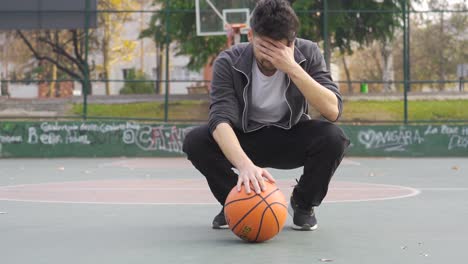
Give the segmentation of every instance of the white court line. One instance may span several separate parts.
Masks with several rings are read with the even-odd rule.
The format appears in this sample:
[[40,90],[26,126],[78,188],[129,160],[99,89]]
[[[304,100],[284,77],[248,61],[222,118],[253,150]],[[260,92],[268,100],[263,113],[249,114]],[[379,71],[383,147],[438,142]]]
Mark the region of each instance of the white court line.
[[[50,182],[9,185],[0,186],[0,190],[16,189],[21,190],[23,188],[30,190],[39,190],[38,187],[45,186],[44,190],[46,190],[52,186],[57,186],[78,184],[103,183],[117,182],[120,183],[141,183],[147,181],[152,182],[152,180],[140,179],[113,179],[109,180],[99,180],[77,181]],[[67,189],[59,188],[62,190],[77,190],[81,189],[98,190],[147,190],[160,190],[164,189],[171,190],[188,190],[209,189],[204,182],[195,181],[191,179],[184,183],[187,179],[177,179],[180,181],[179,185],[194,183],[201,187],[190,187],[186,188],[172,187],[159,187],[137,188],[113,188],[105,187],[107,188],[95,187],[73,188],[65,188]],[[363,185],[370,186],[368,187],[336,187],[330,186],[330,190],[388,190],[410,188],[405,186],[385,184],[356,182],[338,181],[335,184],[340,185],[340,184]],[[278,180],[277,183],[280,188],[292,188],[296,184],[291,180]],[[174,180],[165,179],[160,182],[156,182],[160,185],[164,185],[164,181],[167,180],[171,182],[171,185],[174,185]]]
[[[159,188],[62,188],[58,189],[38,188],[28,188],[24,189],[13,187],[0,187],[0,191],[19,191],[17,192],[25,191],[32,192],[30,191],[51,192],[59,192],[82,191],[201,191],[209,191],[210,189],[206,187],[194,188],[163,188],[165,187]],[[393,188],[329,188],[329,190],[346,191],[385,191],[390,190],[388,191],[400,190],[405,187]],[[294,187],[280,188],[281,189],[291,189]]]
[[[4,199],[0,198],[0,201],[21,202],[44,203],[72,204],[81,204],[104,205],[146,205],[169,206],[178,206],[203,205],[220,205],[216,202],[210,203],[142,203],[114,202],[83,202],[71,201],[49,200],[39,200],[17,199]],[[422,192],[418,189],[407,187],[401,187],[402,189],[406,189],[411,192],[408,194],[399,196],[383,198],[359,199],[353,199],[333,201],[328,201],[326,200],[322,203],[340,203],[363,202],[381,201],[401,199],[413,197],[418,195]]]
[[70,204],[81,204],[102,205],[154,205],[158,206],[163,205],[170,205],[168,206],[175,205],[187,206],[196,205],[218,205],[220,204],[216,202],[208,203],[146,203],[138,202],[140,203],[118,202],[87,202],[75,201],[43,200],[39,200],[17,199],[4,199],[0,198],[0,201],[17,202],[39,203],[43,203]]
[[361,166],[361,163],[348,158],[344,158],[346,159],[343,159],[342,164],[345,165],[352,165]]
[[[400,199],[407,198],[419,195],[421,192],[419,189],[403,186],[369,183],[350,182],[353,184],[364,184],[370,186],[377,186],[373,188],[341,188],[339,187],[335,188],[331,187],[330,189],[343,190],[393,190],[397,189],[402,190],[408,190],[409,194],[391,197],[360,199],[354,199],[330,201],[324,201],[324,203],[337,203],[360,202],[380,201]],[[75,201],[46,200],[15,199],[0,198],[0,201],[26,202],[47,203],[72,204],[86,204],[109,205],[216,205],[216,202],[210,203],[156,203],[158,202],[150,203],[109,202],[97,202]],[[28,187],[52,184],[61,184],[59,183],[43,183],[39,184],[35,184],[13,185],[0,187],[0,189],[20,187]],[[196,188],[183,188],[186,189],[207,190],[206,187],[202,189]],[[114,188],[95,188],[98,189],[116,189]],[[63,182],[66,183],[81,183],[79,182]],[[181,188],[173,188],[171,189],[181,190]],[[25,191],[35,190],[33,189],[25,189]],[[73,191],[78,190],[70,188],[69,190]],[[129,188],[127,189],[134,190],[138,188]],[[169,190],[172,188],[166,188],[163,190]],[[348,182],[339,182],[343,184]],[[62,190],[53,190],[59,192]],[[156,188],[148,188],[153,190]],[[91,189],[89,188],[81,188],[84,189]],[[22,191],[20,190],[12,190],[15,191]]]
[[[17,185],[15,186],[10,186],[0,187],[0,191],[30,191],[53,192],[58,192],[81,191],[195,191],[204,190],[209,191],[209,188],[205,187],[195,188],[163,188],[165,187],[157,188],[76,188],[54,189],[41,188],[27,189],[21,189],[26,185]],[[345,191],[372,191],[401,190],[403,187],[393,187],[387,188],[383,187],[379,188],[339,188],[334,188],[332,187],[328,190]],[[427,187],[429,188],[423,187],[425,188],[414,188],[423,191],[468,191],[468,187],[465,188],[461,187]],[[285,189],[290,189],[293,187],[282,188]]]
[[418,188],[419,190],[424,191],[468,191],[468,186],[467,188],[459,187],[431,187],[427,188]]

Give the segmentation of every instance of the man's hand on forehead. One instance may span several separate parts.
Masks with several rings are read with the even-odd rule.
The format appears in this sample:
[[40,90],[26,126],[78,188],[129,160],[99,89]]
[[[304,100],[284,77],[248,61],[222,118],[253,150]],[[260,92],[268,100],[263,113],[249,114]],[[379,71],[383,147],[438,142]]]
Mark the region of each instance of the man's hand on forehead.
[[258,37],[259,41],[264,43],[268,43],[278,48],[286,47],[290,47],[293,43],[293,42],[290,43],[289,41],[285,40],[275,40],[268,37],[265,37],[261,36],[263,37]]
[[284,42],[286,41],[280,41],[274,40],[270,38],[264,37],[259,37],[255,43],[256,48],[260,56],[265,59],[272,63],[275,68],[279,70],[288,74],[297,64],[294,59],[294,42],[288,47]]

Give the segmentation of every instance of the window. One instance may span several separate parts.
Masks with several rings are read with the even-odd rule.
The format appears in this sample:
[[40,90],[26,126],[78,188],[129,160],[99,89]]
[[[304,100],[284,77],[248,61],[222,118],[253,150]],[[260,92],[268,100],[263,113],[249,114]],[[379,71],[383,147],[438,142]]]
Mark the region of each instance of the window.
[[129,77],[132,71],[134,71],[134,68],[124,68],[126,69],[122,69],[123,77],[124,80],[127,80]]

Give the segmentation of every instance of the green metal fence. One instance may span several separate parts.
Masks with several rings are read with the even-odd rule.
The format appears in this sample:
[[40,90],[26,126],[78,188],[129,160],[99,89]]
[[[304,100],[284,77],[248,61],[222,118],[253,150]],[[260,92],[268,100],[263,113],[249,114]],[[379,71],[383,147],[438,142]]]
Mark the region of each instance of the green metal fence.
[[[197,37],[195,31],[195,9],[193,0],[156,0],[151,3],[144,1],[98,1],[98,11],[93,11],[90,0],[86,0],[84,30],[1,30],[1,34],[2,96],[0,100],[0,119],[61,119],[106,120],[110,119],[171,122],[201,122],[207,119],[209,82],[200,71],[200,58],[206,58],[205,64],[217,54],[205,54],[221,46],[226,37]],[[296,0],[293,6],[303,24],[299,36],[318,42],[345,97],[345,114],[341,122],[392,123],[468,122],[468,97],[464,67],[468,67],[468,32],[467,5],[465,0],[453,5],[441,0],[439,6],[427,7],[424,1],[385,0],[381,1],[316,1]],[[15,97],[14,92],[36,87],[45,91],[42,99],[22,94]],[[67,85],[82,92],[70,97],[62,97],[71,89]],[[91,16],[97,16],[98,28],[91,28],[89,23]],[[389,60],[382,54],[389,49],[393,67],[388,66]],[[190,53],[189,59],[177,57],[177,53]],[[33,50],[44,53],[35,55]],[[198,44],[188,45],[191,41]],[[391,76],[383,77],[390,72]]]

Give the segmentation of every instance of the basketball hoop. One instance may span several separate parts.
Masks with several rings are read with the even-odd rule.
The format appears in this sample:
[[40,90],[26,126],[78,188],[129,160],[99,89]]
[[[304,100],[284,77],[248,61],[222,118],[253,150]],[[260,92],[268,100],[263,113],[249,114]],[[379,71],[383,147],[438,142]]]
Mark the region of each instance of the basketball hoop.
[[248,25],[246,24],[237,23],[235,24],[226,24],[225,28],[227,33],[228,39],[228,47],[241,43],[241,34],[242,29],[248,27]]

